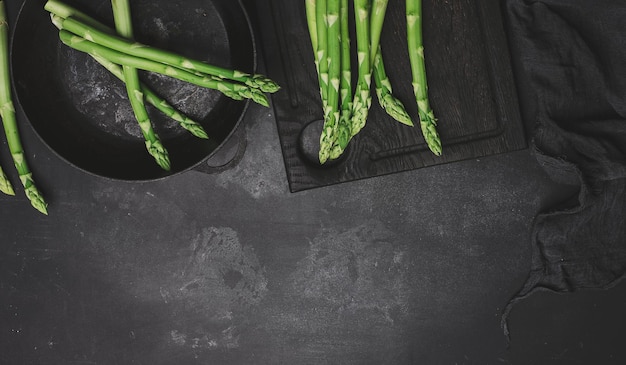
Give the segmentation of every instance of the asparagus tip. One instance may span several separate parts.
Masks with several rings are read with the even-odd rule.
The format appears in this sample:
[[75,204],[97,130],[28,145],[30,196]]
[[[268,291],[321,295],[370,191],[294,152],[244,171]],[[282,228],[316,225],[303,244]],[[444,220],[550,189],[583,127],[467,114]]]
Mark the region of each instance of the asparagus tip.
[[262,105],[266,107],[269,107],[269,102],[266,96],[261,92],[257,92],[257,90],[253,90],[251,94],[252,99],[257,103]]
[[195,136],[202,139],[209,139],[207,132],[200,125],[196,123],[192,123],[194,124],[187,124],[182,126]]
[[335,160],[338,159],[343,153],[344,151],[345,150],[340,147],[341,146],[335,145],[332,149],[330,153],[329,157],[331,160]]
[[395,98],[392,94],[387,94],[383,96],[379,95],[379,100],[382,107],[392,118],[401,123],[405,125],[413,127],[414,125],[410,117],[406,111],[404,106],[399,99]]
[[146,140],[146,146],[148,151],[151,156],[153,156],[156,162],[160,167],[166,171],[170,171],[171,165],[168,153],[164,146],[163,146],[159,140],[154,141],[150,142],[151,141]]
[[251,77],[249,82],[249,86],[257,88],[264,92],[270,93],[274,93],[280,90],[280,86],[274,81],[270,79],[263,75],[258,75],[258,74]]
[[2,192],[7,195],[11,195],[11,196],[15,195],[15,192],[12,185],[2,169],[0,167],[0,192]]
[[32,206],[41,213],[48,216],[47,204],[44,199],[40,192],[38,191],[34,185],[32,185],[24,190],[28,199],[29,199]]
[[328,159],[330,157],[328,152],[326,151],[320,150],[319,153],[319,160],[320,164],[324,164]]
[[3,183],[1,184],[0,185],[0,192],[1,192],[7,195],[13,196],[15,195],[15,191],[9,183],[8,185]]
[[158,156],[154,156],[157,163],[162,169],[166,171],[170,171],[171,170],[171,166],[170,161],[168,156],[166,155],[159,154]]
[[431,112],[425,118],[420,121],[420,125],[422,130],[422,133],[429,149],[437,156],[441,156],[442,152],[442,147],[440,138],[436,129],[436,120]]

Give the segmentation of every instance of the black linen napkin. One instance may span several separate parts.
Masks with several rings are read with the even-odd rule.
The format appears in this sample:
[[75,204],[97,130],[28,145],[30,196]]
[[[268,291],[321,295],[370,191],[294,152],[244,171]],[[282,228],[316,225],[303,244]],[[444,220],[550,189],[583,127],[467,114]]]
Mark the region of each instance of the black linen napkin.
[[506,320],[513,305],[537,290],[544,289],[559,292],[568,292],[588,288],[607,288],[617,283],[626,273],[626,22],[626,0],[506,0],[504,9],[524,119],[530,123],[531,145],[539,162],[555,181],[562,183],[574,182],[581,185],[576,203],[567,209],[554,209],[536,216],[532,233],[532,262],[528,280],[508,305],[503,316],[503,330],[509,335]]

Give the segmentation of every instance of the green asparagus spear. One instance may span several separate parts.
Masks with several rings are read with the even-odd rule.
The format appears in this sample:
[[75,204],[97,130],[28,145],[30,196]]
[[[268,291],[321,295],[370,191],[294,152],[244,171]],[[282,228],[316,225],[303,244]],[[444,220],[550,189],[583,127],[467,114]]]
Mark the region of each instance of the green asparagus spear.
[[15,195],[15,192],[8,178],[0,166],[0,192],[3,192],[4,194],[11,195]]
[[59,35],[62,42],[71,48],[107,59],[118,64],[131,66],[143,70],[162,74],[168,76],[200,86],[220,91],[226,95],[237,99],[248,98],[264,106],[269,106],[269,103],[265,95],[258,89],[252,88],[248,86],[214,78],[210,76],[200,76],[193,73],[157,62],[125,54],[97,44],[75,35],[65,30],[60,30]]
[[[129,100],[136,118],[141,128],[145,141],[148,152],[152,155],[159,166],[168,172],[171,168],[168,153],[153,128],[147,111],[144,102],[144,97],[141,88],[137,69],[131,66],[123,65],[123,74]],[[120,35],[129,39],[133,39],[133,33],[130,12],[130,6],[127,0],[111,0],[116,28]]]
[[[144,94],[145,100],[169,117],[176,121],[184,128],[198,138],[208,139],[208,135],[201,125],[176,109],[170,104],[159,96],[146,85],[144,83],[140,83],[141,90]],[[120,80],[124,81],[124,77],[122,67],[105,58],[95,55],[91,55],[95,60],[109,71]]]
[[323,130],[320,139],[320,146],[319,159],[322,164],[330,157],[331,150],[335,141],[340,117],[339,100],[340,95],[339,91],[342,65],[341,63],[340,26],[339,16],[340,10],[340,4],[339,0],[328,0],[325,18],[327,29],[328,71],[327,118],[325,118]]
[[338,124],[337,135],[330,156],[331,159],[336,159],[342,155],[351,137],[352,99],[353,98],[351,80],[352,75],[351,68],[350,40],[349,33],[349,11],[348,0],[341,0],[340,5],[340,15],[341,69],[340,94],[341,102],[341,112]]
[[26,195],[33,207],[43,214],[47,214],[47,205],[42,195],[36,187],[25,157],[19,134],[11,92],[11,86],[9,72],[8,47],[8,26],[4,1],[0,0],[0,115],[6,136],[8,145],[10,151],[24,189]]
[[315,10],[315,28],[317,32],[315,38],[317,43],[316,52],[316,57],[318,69],[318,76],[322,105],[324,124],[320,137],[320,141],[319,160],[322,164],[326,162],[329,157],[332,141],[330,136],[326,127],[331,116],[330,109],[328,105],[329,77],[328,72],[328,27],[326,22],[327,12],[327,0],[317,0]]
[[76,18],[70,17],[66,18],[62,18],[61,26],[66,30],[85,38],[93,42],[127,54],[160,62],[176,67],[195,72],[199,72],[235,81],[240,82],[250,87],[259,89],[264,92],[273,93],[279,90],[280,86],[270,79],[262,75],[257,74],[253,75],[242,71],[223,68],[200,61],[184,57],[178,54],[139,43],[131,41],[122,37],[112,35],[89,25]]
[[378,101],[381,106],[387,113],[389,115],[400,123],[410,126],[414,126],[414,125],[402,102],[393,95],[391,83],[387,76],[384,66],[383,61],[381,47],[379,46],[373,60],[373,73],[375,84],[375,89]]
[[426,73],[424,58],[424,52],[422,30],[422,4],[421,0],[406,0],[407,41],[412,74],[412,84],[418,108],[422,133],[429,148],[436,155],[441,155],[442,149],[440,138],[436,129],[437,123],[434,113],[429,103]]
[[365,125],[371,104],[371,97],[370,88],[371,84],[370,35],[370,16],[369,1],[365,0],[354,0],[356,40],[357,44],[358,68],[358,80],[353,102],[353,114],[351,130],[351,135],[355,136]]

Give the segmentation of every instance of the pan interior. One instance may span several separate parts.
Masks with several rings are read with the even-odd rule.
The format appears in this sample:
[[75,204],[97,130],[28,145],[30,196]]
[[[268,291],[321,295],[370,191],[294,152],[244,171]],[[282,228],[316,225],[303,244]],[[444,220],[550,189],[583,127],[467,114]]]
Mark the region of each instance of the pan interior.
[[[129,103],[124,84],[86,54],[70,49],[58,40],[58,31],[51,23],[42,0],[27,0],[19,14],[12,43],[12,72],[18,100],[35,131],[48,146],[68,162],[90,173],[107,177],[126,180],[148,180],[162,177],[191,168],[202,161],[218,148],[231,133],[242,118],[246,102],[229,99],[217,91],[195,86],[166,76],[140,71],[141,80],[176,108],[202,124],[209,135],[208,141],[193,136],[174,121],[148,104],[148,109],[153,126],[169,153],[172,169],[168,172],[161,169],[147,152],[142,134]],[[182,2],[135,0],[131,4],[135,37],[137,41],[219,66],[253,72],[255,64],[254,44],[245,11],[238,1],[188,0]],[[113,26],[110,2],[106,0],[83,0],[71,2],[67,0],[69,4],[108,25]]]

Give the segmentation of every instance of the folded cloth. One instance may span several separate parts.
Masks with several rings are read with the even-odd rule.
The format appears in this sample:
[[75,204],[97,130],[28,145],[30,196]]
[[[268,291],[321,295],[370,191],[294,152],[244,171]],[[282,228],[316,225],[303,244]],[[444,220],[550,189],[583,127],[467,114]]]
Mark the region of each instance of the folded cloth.
[[573,207],[541,213],[535,220],[531,237],[532,261],[528,280],[507,306],[502,319],[503,329],[508,337],[507,317],[514,304],[540,288],[564,293],[586,288],[607,288],[618,282],[626,273],[626,21],[626,0],[506,0],[504,9],[514,67],[524,119],[530,123],[531,145],[539,162],[556,182],[565,183],[573,176],[580,187],[576,203]]

